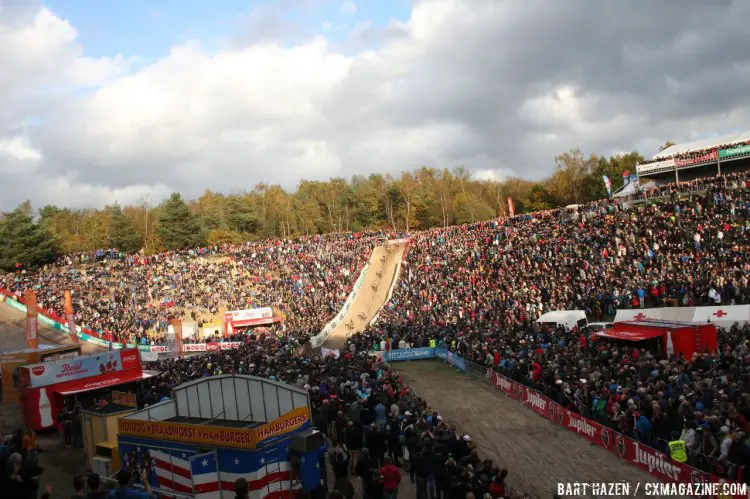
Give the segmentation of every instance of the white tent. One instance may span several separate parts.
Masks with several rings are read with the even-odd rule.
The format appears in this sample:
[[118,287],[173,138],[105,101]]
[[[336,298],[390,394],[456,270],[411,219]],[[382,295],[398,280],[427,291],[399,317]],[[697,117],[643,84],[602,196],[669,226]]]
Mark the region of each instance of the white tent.
[[552,323],[562,325],[568,329],[570,329],[576,326],[583,327],[587,325],[587,319],[584,311],[576,310],[567,310],[565,311],[554,311],[543,314],[537,321],[539,323]]

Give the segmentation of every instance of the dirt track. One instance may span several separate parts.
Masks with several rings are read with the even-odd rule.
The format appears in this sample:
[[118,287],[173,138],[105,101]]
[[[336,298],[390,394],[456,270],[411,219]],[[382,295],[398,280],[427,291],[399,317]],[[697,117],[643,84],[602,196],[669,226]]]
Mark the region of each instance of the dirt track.
[[650,475],[624,463],[619,458],[537,415],[516,401],[507,397],[489,385],[468,375],[459,373],[442,362],[435,360],[394,363],[395,367],[411,387],[432,407],[440,412],[448,423],[455,424],[460,431],[467,432],[479,447],[480,455],[493,459],[500,467],[508,469],[511,485],[539,498],[551,498],[558,483],[627,481],[634,490],[636,483],[654,482]]
[[[22,349],[27,347],[25,339],[25,314],[22,312],[13,308],[6,304],[0,302],[0,351],[7,350],[15,350]],[[47,344],[68,345],[73,343],[73,340],[66,334],[44,324],[39,321],[38,330],[39,344]],[[94,353],[103,350],[103,348],[90,343],[82,343],[82,353]]]
[[398,263],[402,260],[405,244],[397,244],[381,245],[374,248],[369,260],[369,267],[365,276],[363,284],[348,313],[340,324],[332,331],[324,345],[327,349],[340,349],[350,335],[360,332],[371,322],[388,298],[388,292],[399,268]]

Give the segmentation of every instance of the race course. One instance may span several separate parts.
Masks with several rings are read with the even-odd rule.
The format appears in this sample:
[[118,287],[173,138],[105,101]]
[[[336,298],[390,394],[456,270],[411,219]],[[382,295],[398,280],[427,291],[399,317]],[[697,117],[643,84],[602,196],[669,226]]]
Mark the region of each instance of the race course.
[[[26,314],[4,303],[0,303],[0,351],[9,350],[19,350],[27,347],[25,339],[25,326]],[[69,345],[74,342],[70,336],[39,321],[38,326],[38,332],[39,344],[64,345]],[[82,354],[95,353],[105,349],[101,347],[87,342],[81,342]]]
[[[433,408],[439,411],[447,423],[456,425],[459,431],[468,433],[479,449],[481,458],[491,458],[499,467],[509,470],[508,479],[513,487],[539,498],[551,498],[558,483],[626,481],[634,490],[636,483],[655,482],[654,478],[639,469],[628,465],[611,453],[537,415],[517,401],[507,397],[490,385],[469,375],[458,372],[439,360],[392,363],[406,382]],[[644,497],[642,484],[640,494],[629,497]]]
[[374,248],[368,262],[369,266],[360,290],[343,319],[329,335],[325,343],[326,348],[340,349],[344,346],[348,337],[362,331],[371,323],[387,300],[390,288],[398,280],[399,265],[406,247],[405,243],[395,244],[379,245]]

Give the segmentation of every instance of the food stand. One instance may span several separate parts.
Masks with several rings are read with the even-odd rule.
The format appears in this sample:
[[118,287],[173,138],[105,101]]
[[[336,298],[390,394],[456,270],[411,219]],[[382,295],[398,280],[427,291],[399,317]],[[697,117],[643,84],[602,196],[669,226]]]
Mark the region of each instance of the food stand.
[[237,478],[246,478],[252,498],[293,499],[295,492],[303,486],[311,491],[321,488],[321,461],[326,444],[321,434],[311,427],[309,393],[299,388],[257,377],[238,375],[204,377],[175,387],[173,399],[161,402],[119,419],[118,449],[120,466],[131,471],[144,472],[154,491],[160,494],[186,496],[198,499],[231,499],[235,497],[234,484]]
[[40,430],[59,426],[59,413],[65,406],[66,397],[141,381],[157,374],[142,370],[138,349],[122,349],[58,360],[27,365],[19,368],[19,383],[24,420],[27,426],[35,430]]
[[20,401],[19,380],[19,368],[28,364],[53,361],[65,358],[70,358],[80,356],[81,352],[81,346],[77,344],[73,345],[47,345],[43,344],[36,348],[29,348],[0,352],[0,367],[2,378],[3,403],[17,403]]

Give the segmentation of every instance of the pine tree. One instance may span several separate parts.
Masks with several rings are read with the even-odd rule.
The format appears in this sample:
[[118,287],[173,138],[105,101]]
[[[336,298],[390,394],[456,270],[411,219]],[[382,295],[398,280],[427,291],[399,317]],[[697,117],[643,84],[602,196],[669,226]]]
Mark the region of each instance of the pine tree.
[[200,246],[203,241],[203,235],[198,217],[191,214],[186,204],[179,193],[173,193],[163,206],[161,212],[158,222],[157,232],[165,248],[170,250],[192,248]]
[[115,204],[110,211],[111,218],[110,222],[109,239],[110,246],[123,252],[130,253],[135,251],[141,248],[143,239],[136,229],[132,222],[123,212],[119,205]]
[[30,213],[29,205],[25,203],[15,210],[4,215],[0,222],[0,268],[10,271],[20,268],[25,269],[52,262],[60,255],[59,247],[56,240],[49,230],[45,223],[35,223]]

